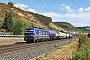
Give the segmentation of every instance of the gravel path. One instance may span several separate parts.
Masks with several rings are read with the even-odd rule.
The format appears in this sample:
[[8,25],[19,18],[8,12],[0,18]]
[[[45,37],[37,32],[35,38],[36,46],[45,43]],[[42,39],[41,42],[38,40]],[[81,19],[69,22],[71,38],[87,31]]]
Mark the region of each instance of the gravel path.
[[30,60],[30,59],[35,57],[46,52],[51,50],[57,47],[56,46],[56,45],[60,46],[67,43],[71,41],[71,39],[67,40],[64,40],[59,42],[51,43],[53,44],[48,44],[36,47],[29,49],[31,48],[20,50],[21,51],[16,51],[8,53],[2,54],[4,55],[0,55],[0,60]]

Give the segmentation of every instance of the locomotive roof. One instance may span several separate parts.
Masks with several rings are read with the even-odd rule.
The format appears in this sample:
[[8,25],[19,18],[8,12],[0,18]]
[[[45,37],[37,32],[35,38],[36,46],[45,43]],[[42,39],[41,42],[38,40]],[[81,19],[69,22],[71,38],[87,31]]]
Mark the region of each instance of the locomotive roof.
[[40,28],[32,27],[30,28],[26,28],[26,30],[33,29],[45,30],[46,29]]
[[38,29],[36,28],[30,27],[32,28],[25,28],[28,29]]

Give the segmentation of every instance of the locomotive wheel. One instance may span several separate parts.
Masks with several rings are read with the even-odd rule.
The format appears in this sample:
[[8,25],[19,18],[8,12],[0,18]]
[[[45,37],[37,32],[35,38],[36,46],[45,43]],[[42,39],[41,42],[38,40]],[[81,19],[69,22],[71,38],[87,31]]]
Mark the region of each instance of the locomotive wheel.
[[30,41],[26,41],[28,43],[32,43]]
[[43,40],[44,43],[46,40]]

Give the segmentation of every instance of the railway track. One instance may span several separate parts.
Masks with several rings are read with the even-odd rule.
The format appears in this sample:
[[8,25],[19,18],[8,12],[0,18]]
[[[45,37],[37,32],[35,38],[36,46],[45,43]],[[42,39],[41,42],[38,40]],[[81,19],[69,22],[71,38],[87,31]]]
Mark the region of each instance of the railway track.
[[[0,54],[8,53],[8,52],[13,52],[13,51],[22,50],[22,49],[27,49],[27,48],[34,48],[42,45],[48,45],[48,44],[52,44],[56,42],[62,42],[67,40],[70,40],[71,39],[53,40],[54,41],[38,42],[38,43],[29,43],[28,45],[27,43],[22,43],[22,44],[19,44],[19,43],[18,44],[12,44],[12,45],[3,45],[3,46],[0,46]],[[72,39],[71,40],[72,40]]]

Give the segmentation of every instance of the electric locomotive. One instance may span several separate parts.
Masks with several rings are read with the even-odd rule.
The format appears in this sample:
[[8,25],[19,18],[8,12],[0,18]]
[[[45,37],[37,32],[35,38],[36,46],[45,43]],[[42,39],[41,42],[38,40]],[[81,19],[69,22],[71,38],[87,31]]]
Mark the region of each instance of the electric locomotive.
[[31,27],[33,28],[26,28],[25,31],[24,36],[25,34],[24,40],[27,42],[33,42],[44,41],[49,40],[50,37],[49,36],[48,30],[43,29],[41,28],[42,29]]

